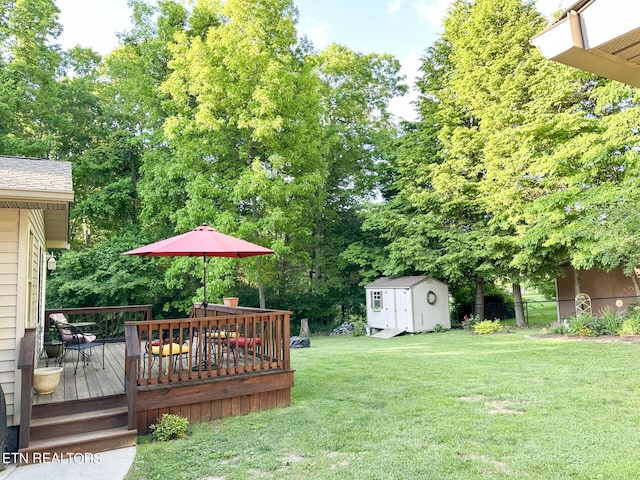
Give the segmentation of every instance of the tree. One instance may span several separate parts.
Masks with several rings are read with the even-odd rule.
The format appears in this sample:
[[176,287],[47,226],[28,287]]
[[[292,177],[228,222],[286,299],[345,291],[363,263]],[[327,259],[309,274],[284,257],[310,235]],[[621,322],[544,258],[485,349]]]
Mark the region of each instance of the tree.
[[199,2],[194,8],[194,14],[219,19],[217,24],[192,36],[187,31],[177,35],[171,49],[173,57],[169,64],[172,71],[162,88],[174,102],[176,113],[165,123],[165,133],[175,147],[175,155],[190,172],[186,179],[185,188],[190,198],[179,211],[178,227],[183,228],[206,221],[223,231],[259,243],[266,244],[278,252],[277,258],[237,263],[235,272],[221,262],[215,262],[213,272],[220,277],[236,274],[258,287],[261,306],[265,303],[264,286],[268,285],[276,291],[297,286],[301,274],[309,271],[309,245],[312,229],[307,212],[312,211],[318,200],[316,196],[326,174],[326,165],[320,156],[317,81],[304,61],[304,52],[298,48],[295,33],[295,9],[290,1],[259,1],[231,0],[227,2]]
[[59,96],[56,76],[62,59],[57,46],[49,43],[61,33],[61,27],[58,21],[59,11],[52,0],[26,0],[24,1],[6,1],[1,4],[0,22],[0,150],[5,154],[21,155],[36,157],[49,157],[53,147],[54,127],[59,109]]

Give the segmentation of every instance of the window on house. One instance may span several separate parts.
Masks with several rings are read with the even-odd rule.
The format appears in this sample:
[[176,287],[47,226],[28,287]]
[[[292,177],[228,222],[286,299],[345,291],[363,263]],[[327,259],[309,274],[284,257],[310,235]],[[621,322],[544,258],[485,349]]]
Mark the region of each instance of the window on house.
[[372,309],[375,310],[380,310],[382,307],[382,292],[380,291],[373,291],[371,292],[372,298]]

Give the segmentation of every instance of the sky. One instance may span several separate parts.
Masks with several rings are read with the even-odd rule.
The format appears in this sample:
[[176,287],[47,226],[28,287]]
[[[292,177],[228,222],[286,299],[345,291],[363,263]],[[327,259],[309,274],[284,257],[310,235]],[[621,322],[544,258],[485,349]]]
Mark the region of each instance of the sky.
[[[372,52],[393,54],[400,62],[408,85],[413,86],[423,53],[434,41],[441,31],[443,19],[452,0],[294,0],[299,12],[298,32],[311,40],[315,48],[320,50],[331,43],[340,43],[357,52],[367,54]],[[62,36],[58,40],[64,49],[77,45],[92,48],[103,55],[108,53],[119,44],[115,33],[127,30],[130,26],[130,11],[125,0],[56,0],[64,30]],[[399,118],[407,120],[416,120],[416,115],[411,103],[416,97],[416,92],[412,87],[410,93],[401,98],[393,99],[390,110]],[[574,4],[576,0],[536,0],[538,10],[546,16]]]

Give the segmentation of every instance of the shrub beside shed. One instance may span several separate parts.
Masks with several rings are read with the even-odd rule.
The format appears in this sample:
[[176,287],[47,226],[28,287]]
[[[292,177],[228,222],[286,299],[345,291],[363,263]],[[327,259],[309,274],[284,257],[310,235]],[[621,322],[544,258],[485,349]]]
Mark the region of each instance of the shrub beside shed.
[[433,331],[439,323],[445,329],[451,329],[449,307],[449,297],[447,284],[433,278],[425,276],[407,276],[405,277],[382,277],[365,286],[366,296],[367,324],[371,329],[396,329],[411,333]]

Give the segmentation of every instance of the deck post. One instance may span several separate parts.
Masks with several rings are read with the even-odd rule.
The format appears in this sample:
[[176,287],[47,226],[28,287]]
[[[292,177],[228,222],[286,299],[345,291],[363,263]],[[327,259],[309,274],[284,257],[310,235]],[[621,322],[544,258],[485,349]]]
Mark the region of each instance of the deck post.
[[286,372],[290,370],[290,312],[284,312],[282,320],[283,324],[283,336],[282,340],[283,344],[283,368]]
[[30,426],[32,407],[32,388],[35,357],[35,352],[36,328],[27,328],[20,344],[20,349],[18,363],[18,367],[21,371],[21,391],[20,414],[19,439],[19,448],[25,448],[29,446],[30,436]]
[[140,342],[138,338],[138,331],[136,325],[129,324],[125,324],[125,390],[127,399],[128,415],[128,429],[133,430],[137,428],[137,388],[138,362],[140,358]]

